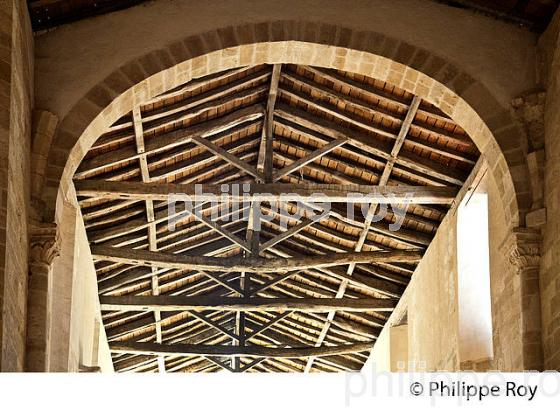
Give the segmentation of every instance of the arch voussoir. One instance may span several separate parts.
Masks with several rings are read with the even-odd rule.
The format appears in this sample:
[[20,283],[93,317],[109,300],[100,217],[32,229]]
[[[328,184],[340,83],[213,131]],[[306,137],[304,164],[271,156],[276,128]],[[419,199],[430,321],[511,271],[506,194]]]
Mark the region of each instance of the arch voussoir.
[[523,133],[517,126],[508,110],[503,107],[485,86],[471,75],[437,54],[372,31],[357,31],[347,27],[305,21],[273,21],[224,27],[176,41],[161,49],[151,51],[117,68],[100,83],[91,88],[74,106],[62,120],[50,151],[44,198],[47,203],[46,214],[54,216],[55,207],[53,191],[57,191],[63,178],[70,178],[79,163],[78,159],[113,121],[125,114],[136,104],[196,77],[243,65],[281,62],[314,65],[351,71],[392,83],[437,105],[465,129],[491,164],[494,177],[503,179],[497,183],[502,189],[502,200],[510,210],[507,218],[514,226],[522,220],[519,215],[530,205],[526,184],[528,176],[512,177],[514,167],[516,175],[527,173],[526,165],[515,158],[512,150],[523,150],[525,142]]

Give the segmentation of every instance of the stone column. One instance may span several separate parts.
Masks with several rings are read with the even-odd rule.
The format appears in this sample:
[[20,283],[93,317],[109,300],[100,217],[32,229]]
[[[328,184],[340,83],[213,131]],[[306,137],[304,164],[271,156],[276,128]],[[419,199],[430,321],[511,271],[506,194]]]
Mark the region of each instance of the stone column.
[[47,370],[48,361],[47,356],[49,336],[50,320],[49,304],[50,288],[53,261],[60,253],[60,240],[56,224],[37,224],[31,226],[30,239],[28,294],[26,357],[26,371],[35,372],[43,372]]
[[525,370],[543,370],[542,329],[541,320],[541,310],[539,280],[539,268],[542,236],[539,230],[527,228],[515,228],[503,246],[503,250],[506,254],[512,267],[519,276],[521,315],[521,328],[522,356],[523,362],[521,367]]

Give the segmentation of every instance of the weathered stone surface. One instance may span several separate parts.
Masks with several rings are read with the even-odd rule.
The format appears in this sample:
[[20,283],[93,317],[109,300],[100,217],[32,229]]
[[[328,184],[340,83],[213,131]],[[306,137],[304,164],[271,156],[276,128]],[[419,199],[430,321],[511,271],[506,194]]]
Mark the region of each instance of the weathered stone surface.
[[50,323],[51,321],[49,304],[51,296],[52,266],[54,260],[60,253],[60,238],[55,224],[44,224],[38,223],[30,226],[29,267],[27,314],[26,357],[25,371],[38,372],[47,371],[47,355]]
[[542,323],[542,338],[544,354],[544,368],[560,370],[560,241],[560,145],[559,140],[560,130],[560,13],[557,12],[548,28],[539,41],[539,58],[542,63],[540,76],[546,89],[546,98],[544,112],[544,140],[545,148],[544,181],[544,204],[547,216],[546,225],[542,227],[543,233],[542,255],[540,270],[540,280]]
[[521,306],[520,316],[522,351],[522,370],[543,370],[543,352],[541,331],[542,327],[541,318],[541,298],[539,282],[539,271],[542,248],[542,237],[540,231],[526,228],[515,228],[508,236],[501,247],[509,262],[515,274],[519,276],[519,297],[517,301]]
[[12,0],[0,3],[1,12],[11,17],[11,24],[1,24],[0,31],[4,38],[9,38],[9,52],[3,53],[0,59],[0,66],[8,70],[2,72],[0,80],[2,87],[9,94],[0,96],[0,144],[1,148],[0,163],[0,304],[2,308],[0,316],[0,345],[1,349],[0,366],[1,371],[20,371],[24,369],[26,321],[27,278],[28,266],[28,240],[27,227],[29,196],[29,184],[31,117],[31,108],[33,104],[33,39],[25,2]]
[[[466,31],[470,21],[448,21],[441,17],[440,4],[416,10],[427,19],[422,25],[404,24],[412,18],[401,9],[411,2],[394,5],[387,13],[401,14],[402,23],[394,25],[387,16],[378,17],[368,8],[358,8],[342,26],[337,13],[303,7],[315,21],[303,21],[301,10],[275,4],[237,1],[237,7],[257,7],[250,16],[261,15],[259,21],[249,21],[217,11],[188,25],[168,25],[166,32],[115,37],[110,30],[99,34],[91,22],[69,25],[38,39],[42,56],[37,87],[33,85],[33,40],[24,1],[9,0],[1,3],[0,46],[0,291],[0,370],[23,370],[29,264],[33,278],[29,285],[35,306],[46,309],[48,270],[56,253],[56,240],[34,241],[28,246],[29,201],[54,214],[59,187],[68,195],[71,172],[87,149],[107,126],[130,110],[132,105],[195,77],[242,65],[278,62],[312,64],[352,71],[387,81],[426,98],[455,119],[474,139],[490,164],[489,191],[495,200],[490,207],[492,301],[495,359],[478,363],[462,362],[456,353],[454,231],[450,221],[418,273],[410,303],[416,310],[409,317],[409,333],[423,345],[411,344],[411,357],[428,363],[430,369],[520,370],[525,369],[560,369],[560,145],[557,140],[560,133],[560,17],[558,13],[540,42],[541,84],[547,91],[522,96],[510,107],[508,102],[522,90],[534,89],[534,36],[473,17],[478,29],[472,36],[449,41],[438,34],[454,23]],[[146,13],[133,9],[101,18],[114,23],[122,22],[132,32],[145,25],[137,23],[168,17],[170,13]],[[478,37],[502,33],[480,59],[480,49],[470,50],[468,41],[481,45]],[[146,8],[176,7],[175,20],[192,11],[177,2],[154,2]],[[63,369],[68,357],[80,357],[75,339],[52,368]],[[80,311],[89,314],[97,308],[87,279],[79,279],[89,298]],[[60,293],[72,283],[73,264],[68,260],[59,268],[70,275],[58,284]],[[67,305],[59,308],[69,326],[59,329],[61,337],[70,339],[69,325],[74,320]],[[441,320],[439,333],[426,334],[421,331],[443,312],[449,314]],[[27,362],[43,353],[44,346],[30,338]],[[92,39],[92,48],[78,61],[73,59],[84,38]],[[32,129],[33,92],[37,88],[40,107],[53,111],[36,111]],[[30,327],[42,326],[44,318],[30,312]],[[525,225],[542,229],[542,243],[538,232],[513,228]],[[91,337],[92,319],[82,337]],[[432,20],[442,24],[437,30],[429,25]],[[104,68],[92,71],[93,62]],[[510,45],[509,53],[503,53],[504,45]],[[442,332],[451,336],[439,341]]]

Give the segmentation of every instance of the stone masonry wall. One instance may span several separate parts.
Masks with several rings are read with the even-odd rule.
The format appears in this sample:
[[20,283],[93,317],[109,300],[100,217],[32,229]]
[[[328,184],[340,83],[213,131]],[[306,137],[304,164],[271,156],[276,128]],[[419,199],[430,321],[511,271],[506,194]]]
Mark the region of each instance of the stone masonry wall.
[[489,370],[512,371],[523,371],[521,317],[522,313],[520,300],[520,278],[510,264],[507,256],[503,250],[503,244],[510,233],[505,222],[506,218],[504,211],[499,202],[499,190],[495,180],[487,175],[481,182],[478,189],[483,189],[488,195],[488,218],[489,240],[490,275],[493,345],[494,356],[492,360],[486,360],[479,362],[467,362],[461,361],[461,370],[485,371]]
[[409,286],[410,290],[408,302],[409,371],[459,371],[458,342],[458,312],[457,297],[456,216],[449,214],[440,226],[435,237],[417,268]]
[[23,371],[25,354],[26,308],[28,265],[28,237],[27,228],[29,193],[29,161],[31,118],[31,111],[33,104],[33,38],[25,1],[0,1],[0,305],[2,309],[0,317],[0,344],[1,348],[0,367],[2,371]]
[[546,89],[545,120],[545,161],[544,184],[546,215],[547,220],[544,230],[540,271],[540,283],[543,349],[544,357],[544,368],[560,370],[560,146],[558,142],[560,137],[560,15],[558,11],[549,27],[539,41],[540,60],[544,63],[541,68],[541,80]]
[[[11,59],[12,37],[12,1],[6,4],[0,3],[0,309],[3,305],[4,273],[5,269],[6,253],[6,232],[8,172],[8,150],[7,150],[9,138],[11,81]],[[2,361],[1,357],[3,334],[2,327],[4,314],[0,313],[0,370]]]
[[488,194],[489,214],[489,239],[491,299],[494,358],[478,362],[465,362],[459,357],[458,306],[456,234],[457,216],[452,210],[444,220],[417,269],[399,305],[389,320],[390,324],[384,328],[374,347],[370,358],[364,368],[366,372],[373,368],[378,371],[389,370],[389,327],[408,322],[408,370],[427,371],[491,370],[510,371],[523,371],[521,322],[520,287],[519,277],[511,267],[506,256],[502,250],[502,244],[508,233],[504,208],[501,203],[498,187],[492,176],[487,173],[478,186]]
[[108,343],[102,321],[98,295],[97,278],[82,217],[78,205],[60,201],[59,206],[63,212],[57,223],[60,228],[61,240],[60,256],[54,260],[50,296],[50,308],[56,320],[50,323],[47,372],[73,372],[84,371],[84,368],[97,368],[106,373],[114,371]]

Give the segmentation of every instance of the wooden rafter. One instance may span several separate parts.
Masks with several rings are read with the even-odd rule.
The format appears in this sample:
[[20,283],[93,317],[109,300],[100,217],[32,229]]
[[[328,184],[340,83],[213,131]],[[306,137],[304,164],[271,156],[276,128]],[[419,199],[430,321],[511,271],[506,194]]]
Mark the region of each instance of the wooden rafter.
[[[141,112],[139,107],[133,107],[133,118],[134,130],[137,152],[140,156],[139,161],[142,179],[144,183],[150,182],[150,178],[147,159],[145,152],[144,132],[143,130]],[[153,201],[149,199],[145,201],[146,213],[146,221],[148,224],[148,239],[150,251],[157,252],[157,234],[156,232]],[[162,343],[161,314],[158,312],[154,312],[154,318],[157,343]],[[159,281],[156,267],[152,267],[151,284],[153,296],[159,295]],[[158,369],[160,373],[166,373],[165,361],[163,357],[158,357]]]
[[314,151],[306,156],[295,161],[288,166],[276,172],[273,176],[273,181],[278,181],[284,176],[289,174],[303,167],[342,145],[348,141],[344,138],[339,138]]
[[206,148],[213,153],[224,160],[232,164],[243,171],[252,176],[259,181],[264,181],[264,176],[259,171],[233,155],[228,152],[222,148],[207,140],[197,136],[192,137],[193,142]]
[[302,221],[291,227],[267,241],[259,247],[259,253],[263,252],[267,249],[296,234],[302,230],[313,224],[318,222],[328,216],[327,211],[322,216],[315,218],[304,218]]
[[239,125],[256,120],[262,117],[264,113],[262,105],[254,105],[234,112],[203,124],[190,127],[188,132],[181,130],[170,132],[161,137],[156,140],[151,140],[145,144],[145,150],[143,154],[138,154],[135,149],[127,147],[114,151],[109,154],[96,157],[83,161],[75,175],[78,178],[99,170],[106,167],[115,166],[138,158],[143,155],[152,155],[163,151],[190,143],[193,136],[204,138],[232,129]]
[[[189,313],[201,321],[207,324],[211,327],[217,330],[235,340],[239,339],[238,335],[234,334],[230,331],[204,314],[204,313],[193,310],[189,310]],[[158,308],[153,310],[158,311]]]
[[256,336],[265,331],[287,317],[292,314],[291,310],[286,312],[280,313],[272,319],[270,320],[266,323],[262,324],[259,328],[255,329],[248,335],[247,340],[248,340]]
[[[386,186],[405,139],[409,131],[411,125],[418,110],[421,100],[419,97],[415,96],[412,101],[405,118],[402,124],[398,135],[390,153],[390,159],[388,160],[378,184],[380,186]],[[364,227],[361,233],[355,248],[355,252],[360,252],[364,244],[378,206],[377,204],[371,204],[365,219]],[[337,312],[329,312],[327,319],[315,345],[321,346],[330,327],[330,324]],[[336,297],[342,298],[349,283],[349,279],[344,279],[339,286]],[[346,276],[351,277],[354,271],[356,265],[352,263],[348,267]],[[305,371],[308,372],[311,368],[313,364],[313,359],[309,359],[306,365]]]
[[271,181],[273,172],[273,120],[281,69],[281,64],[274,64],[273,69],[266,109],[266,114],[263,129],[258,162],[257,167],[259,171],[264,172],[265,176],[267,182]]
[[[336,139],[347,138],[349,144],[354,146],[381,158],[387,160],[391,158],[390,152],[392,148],[389,144],[378,141],[359,131],[353,131],[350,129],[325,120],[321,118],[302,111],[297,111],[285,105],[279,105],[275,113],[279,117],[319,133]],[[427,175],[437,180],[443,180],[450,183],[461,186],[465,178],[464,174],[454,169],[449,169],[439,164],[430,161],[414,153],[403,153],[396,158],[396,164]]]

